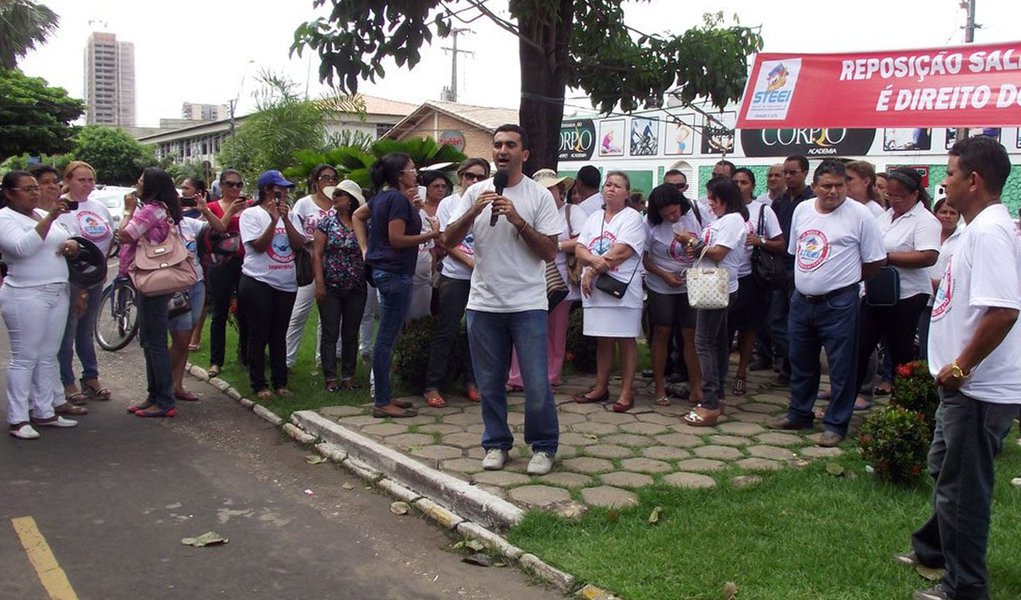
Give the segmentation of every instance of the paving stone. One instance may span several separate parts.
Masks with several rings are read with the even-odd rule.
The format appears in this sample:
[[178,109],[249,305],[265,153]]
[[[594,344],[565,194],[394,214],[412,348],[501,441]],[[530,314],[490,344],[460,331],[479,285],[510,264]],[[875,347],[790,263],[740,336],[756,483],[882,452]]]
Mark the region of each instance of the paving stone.
[[734,463],[740,468],[752,471],[769,470],[779,470],[783,468],[784,464],[779,462],[762,458],[747,458]]
[[482,421],[481,414],[477,413],[467,413],[461,412],[459,413],[447,415],[442,418],[442,422],[454,425],[468,426],[480,423]]
[[653,445],[656,443],[652,438],[645,436],[626,433],[624,434],[614,434],[602,437],[600,441],[604,443],[633,447],[641,447]]
[[778,446],[790,446],[803,445],[806,441],[800,436],[788,433],[772,432],[756,436],[756,440],[763,444]]
[[766,445],[752,446],[747,448],[748,453],[753,457],[764,458],[775,460],[792,460],[797,456],[789,449]]
[[497,486],[506,487],[525,484],[530,481],[530,477],[522,474],[500,470],[496,471],[484,471],[475,473],[472,477],[472,481],[476,483]]
[[428,433],[449,434],[458,432],[463,430],[460,427],[453,425],[441,423],[431,423],[433,424],[422,425],[418,427],[416,431],[422,433]]
[[475,434],[481,441],[481,435],[485,429],[483,424],[479,423],[480,424],[471,425],[463,428],[463,432]]
[[599,443],[598,437],[594,436],[590,437],[591,434],[585,434],[572,432],[568,431],[569,432],[562,432],[559,437],[560,444],[565,444],[577,446],[585,446]]
[[560,412],[558,415],[558,421],[561,427],[584,422],[588,420],[586,415],[575,413],[568,413]]
[[402,449],[408,449],[425,446],[432,445],[434,440],[432,434],[414,433],[405,433],[385,438],[383,442],[392,447]]
[[673,470],[669,463],[663,461],[646,458],[629,458],[621,461],[622,466],[625,470],[647,473],[660,473]]
[[600,486],[598,487],[585,488],[581,490],[581,494],[585,502],[592,506],[615,508],[629,506],[638,504],[638,499],[636,495],[625,490],[609,486]]
[[667,432],[670,429],[664,424],[638,421],[640,422],[628,423],[620,425],[620,430],[627,433],[648,436]]
[[572,458],[579,455],[578,447],[563,444],[559,444],[558,447],[556,456],[559,458]]
[[605,411],[600,413],[594,413],[589,416],[589,421],[597,423],[607,423],[616,425],[620,425],[626,423],[632,423],[636,421],[636,417],[631,414]]
[[478,434],[463,432],[450,434],[445,435],[441,438],[442,444],[463,448],[469,448],[481,445],[481,438]]
[[411,451],[413,455],[421,458],[437,460],[448,460],[463,457],[463,452],[461,449],[448,446],[438,445],[429,445],[417,448]]
[[[365,426],[361,430],[364,434],[384,437],[391,436],[407,432],[407,426],[396,423],[377,423],[379,424]],[[429,441],[431,442],[432,438],[430,437]]]
[[702,458],[706,458],[722,460],[732,460],[741,458],[745,455],[741,451],[733,447],[717,445],[706,445],[708,446],[695,447],[692,451],[695,456]]
[[709,439],[711,443],[726,446],[734,446],[739,447],[748,445],[752,443],[752,441],[745,437],[729,435],[712,435]]
[[498,486],[480,484],[475,487],[481,490],[485,491],[496,496],[506,500],[508,497],[507,490]]
[[735,411],[730,417],[732,421],[747,424],[756,424],[764,426],[775,419],[777,418],[777,414],[771,414]]
[[570,426],[570,429],[575,432],[588,434],[601,435],[607,435],[619,432],[618,427],[613,424],[590,421]]
[[694,489],[715,487],[717,485],[715,480],[711,477],[695,473],[681,472],[676,472],[668,475],[663,478],[663,482],[669,485],[684,488]]
[[745,403],[740,406],[740,409],[745,412],[750,412],[764,414],[773,414],[782,410],[782,407],[772,404],[751,402],[749,403]]
[[688,458],[692,455],[686,450],[667,446],[653,446],[642,449],[641,454],[649,459],[664,460],[676,460]]
[[755,424],[731,421],[717,426],[717,428],[720,432],[735,435],[741,435],[750,436],[765,432],[767,430],[759,425]]
[[560,406],[558,410],[563,412],[588,415],[594,413],[605,412],[605,409],[602,404],[580,404],[572,401],[571,403]]
[[542,482],[561,487],[574,488],[582,487],[591,484],[593,480],[590,476],[577,473],[555,470],[559,468],[555,463],[553,472],[538,478]]
[[610,461],[601,458],[585,457],[579,457],[577,458],[567,459],[561,462],[562,468],[566,470],[589,474],[612,471],[614,467]]
[[[641,422],[653,423],[665,425],[671,425],[677,422],[676,416],[668,415],[657,412],[650,412],[647,413],[636,414],[636,419]],[[662,407],[657,407],[657,411]]]
[[684,448],[689,448],[701,445],[703,442],[698,436],[688,433],[673,433],[654,436],[659,443],[669,446]]
[[481,461],[485,454],[485,450],[480,445],[476,445],[465,450],[465,456],[469,458],[476,459]]
[[789,406],[789,398],[785,396],[781,396],[772,394],[759,394],[754,396],[753,395],[753,400],[758,403],[769,404],[785,408]]
[[523,425],[525,419],[523,413],[513,412],[509,412],[507,416],[507,421],[508,425],[513,426]]
[[541,508],[546,508],[562,502],[567,502],[571,500],[570,492],[562,488],[543,485],[525,485],[523,486],[514,488],[508,491],[508,495],[515,501],[530,506]]
[[361,408],[353,406],[346,406],[343,405],[339,406],[322,407],[318,411],[321,415],[332,418],[336,418],[359,415],[363,415],[365,411]]
[[584,447],[584,453],[589,456],[612,459],[617,458],[631,457],[635,454],[631,449],[620,446],[608,444],[598,444]]
[[843,454],[844,450],[838,447],[826,448],[828,447],[808,446],[799,450],[799,453],[804,456],[814,458],[826,458],[839,456]]
[[677,469],[684,471],[695,471],[700,472],[715,471],[723,468],[726,466],[724,462],[716,460],[700,458],[691,458],[693,459],[682,460],[677,462]]
[[479,459],[475,458],[455,458],[457,459],[445,460],[440,465],[442,470],[450,472],[473,473],[483,470]]
[[599,476],[602,484],[631,489],[652,485],[654,482],[653,478],[646,474],[623,471],[610,472]]
[[337,419],[338,423],[358,428],[370,425],[384,423],[383,419],[376,418],[369,415],[362,415],[358,416],[342,417]]

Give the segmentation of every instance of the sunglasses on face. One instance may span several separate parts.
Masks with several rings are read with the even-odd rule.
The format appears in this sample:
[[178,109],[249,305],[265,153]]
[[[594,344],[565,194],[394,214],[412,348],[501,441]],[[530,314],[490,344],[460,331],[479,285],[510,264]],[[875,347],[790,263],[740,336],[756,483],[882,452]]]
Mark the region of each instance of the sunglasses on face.
[[487,177],[483,174],[479,174],[471,172],[466,172],[461,175],[462,178],[472,181],[480,181],[485,179]]
[[338,180],[337,176],[323,174],[325,175],[320,175],[317,179],[320,181],[335,182]]
[[243,184],[239,181],[226,181],[222,183],[223,186],[228,187],[237,188],[241,188]]

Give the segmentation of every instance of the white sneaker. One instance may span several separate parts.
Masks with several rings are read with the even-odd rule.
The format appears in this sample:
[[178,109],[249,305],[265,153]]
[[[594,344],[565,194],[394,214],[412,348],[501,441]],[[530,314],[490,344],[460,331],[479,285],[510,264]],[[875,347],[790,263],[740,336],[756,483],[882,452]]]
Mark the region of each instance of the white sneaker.
[[40,438],[40,434],[28,423],[25,423],[16,429],[9,429],[9,434],[14,437],[25,440],[32,440]]
[[78,421],[67,419],[59,415],[55,415],[54,417],[44,420],[32,418],[32,424],[38,426],[64,428],[72,428],[78,426]]
[[494,448],[487,450],[482,462],[482,466],[484,470],[499,470],[503,468],[508,456],[507,451],[501,449]]
[[552,468],[554,460],[554,456],[546,452],[539,451],[534,453],[526,469],[527,474],[536,476],[548,474]]

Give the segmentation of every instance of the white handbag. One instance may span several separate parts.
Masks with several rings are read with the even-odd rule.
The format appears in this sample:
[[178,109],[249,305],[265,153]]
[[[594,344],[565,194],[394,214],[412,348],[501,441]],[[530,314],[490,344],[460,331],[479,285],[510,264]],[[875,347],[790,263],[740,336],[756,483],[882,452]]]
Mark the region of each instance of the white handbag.
[[687,289],[689,305],[693,308],[703,310],[716,310],[728,308],[729,303],[729,279],[727,270],[719,267],[709,268],[700,268],[699,266],[708,249],[708,245],[702,252],[694,265],[687,269],[686,275]]

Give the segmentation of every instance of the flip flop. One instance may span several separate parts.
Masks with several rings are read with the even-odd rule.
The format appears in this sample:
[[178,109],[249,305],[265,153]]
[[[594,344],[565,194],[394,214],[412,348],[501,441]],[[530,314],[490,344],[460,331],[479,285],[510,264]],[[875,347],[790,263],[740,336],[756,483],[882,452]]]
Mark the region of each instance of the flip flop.
[[333,393],[340,391],[340,386],[338,382],[335,378],[326,379],[325,386],[326,391]]
[[153,412],[147,410],[139,410],[134,413],[136,417],[147,418],[172,418],[176,417],[176,407],[171,407]]
[[624,413],[630,411],[634,406],[634,402],[632,398],[632,402],[626,404],[619,401],[615,402],[611,407],[614,413]]
[[199,397],[193,392],[185,390],[180,391],[175,391],[174,393],[175,399],[185,401],[199,401]]
[[190,343],[188,346],[188,351],[191,352],[195,352],[201,349],[201,345],[200,344]]
[[671,402],[668,396],[661,396],[654,401],[654,405],[666,407],[671,405]]
[[432,408],[444,408],[447,404],[444,398],[435,390],[424,393],[424,397],[428,406]]
[[609,398],[609,391],[605,391],[602,395],[595,397],[590,397],[586,394],[577,394],[573,397],[573,401],[578,404],[601,403],[607,402]]

